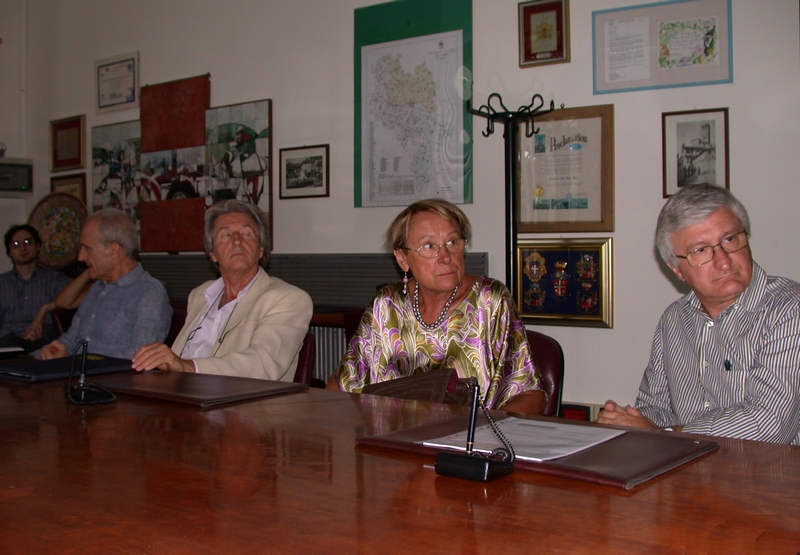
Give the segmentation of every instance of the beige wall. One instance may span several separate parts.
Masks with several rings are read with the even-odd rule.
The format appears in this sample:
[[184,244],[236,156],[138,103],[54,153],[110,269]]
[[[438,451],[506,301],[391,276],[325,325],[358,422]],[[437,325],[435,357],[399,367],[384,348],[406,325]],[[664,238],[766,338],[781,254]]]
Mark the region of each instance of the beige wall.
[[[473,0],[475,99],[482,103],[491,92],[500,92],[510,107],[527,103],[534,92],[569,107],[611,103],[615,104],[616,198],[614,329],[540,327],[563,343],[567,361],[565,400],[599,403],[610,397],[632,403],[648,354],[653,328],[663,308],[680,294],[658,266],[651,244],[654,222],[661,207],[661,112],[729,106],[731,187],[750,210],[754,231],[752,241],[755,258],[770,272],[800,280],[797,252],[800,160],[797,151],[800,104],[800,53],[797,0],[770,0],[768,10],[763,2],[732,0],[735,76],[733,84],[600,95],[592,95],[591,12],[642,3],[635,0],[571,0],[572,62],[533,69],[517,67],[517,1]],[[35,159],[35,194],[24,201],[27,210],[49,190],[47,138],[48,120],[85,113],[88,127],[139,118],[137,109],[97,116],[93,109],[93,61],[134,50],[140,51],[142,83],[152,84],[210,72],[212,80],[211,105],[217,106],[266,98],[273,98],[274,156],[283,147],[323,143],[331,144],[331,198],[274,201],[275,252],[380,252],[380,235],[397,208],[353,209],[353,9],[373,3],[368,0],[169,0],[135,0],[127,2],[104,0],[0,0],[0,14],[27,12],[27,39],[20,55],[27,56],[25,129],[18,129],[19,115],[0,105],[0,130],[27,137],[21,155]],[[476,120],[474,154],[474,204],[464,207],[475,228],[474,250],[490,252],[491,275],[504,279],[503,136],[480,137],[481,122]],[[0,90],[5,91],[8,78],[20,78],[6,64],[5,50],[0,52]],[[6,17],[0,17],[0,33],[8,28]]]

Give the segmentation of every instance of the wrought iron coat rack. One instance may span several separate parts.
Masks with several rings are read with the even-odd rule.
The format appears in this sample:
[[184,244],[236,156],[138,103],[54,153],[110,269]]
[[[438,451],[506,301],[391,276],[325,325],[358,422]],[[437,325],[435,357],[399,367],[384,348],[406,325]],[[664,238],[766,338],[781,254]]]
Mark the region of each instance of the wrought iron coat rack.
[[[525,136],[529,138],[538,132],[534,121],[535,117],[554,111],[554,101],[551,100],[549,109],[542,111],[545,102],[540,94],[534,94],[530,104],[521,106],[517,111],[510,111],[504,104],[500,93],[491,93],[485,104],[476,110],[472,108],[467,100],[467,111],[471,114],[487,118],[486,130],[481,133],[486,138],[495,132],[495,122],[502,122],[504,126],[505,151],[506,231],[506,285],[514,296],[516,295],[517,279],[517,258],[516,253],[517,237],[518,167],[517,157],[519,136],[519,123],[525,122]],[[503,110],[499,110],[492,103],[494,98]]]

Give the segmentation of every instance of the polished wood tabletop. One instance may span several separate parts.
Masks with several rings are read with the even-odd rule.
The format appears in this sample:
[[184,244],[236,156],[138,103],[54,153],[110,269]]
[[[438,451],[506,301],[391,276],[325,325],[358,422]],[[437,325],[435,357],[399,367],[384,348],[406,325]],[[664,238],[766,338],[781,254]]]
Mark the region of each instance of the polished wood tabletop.
[[318,390],[237,404],[206,411],[189,406],[122,396],[113,405],[81,407],[67,403],[61,383],[31,385],[0,381],[0,553],[462,553],[466,554],[549,553],[633,554],[800,553],[800,447],[720,439],[721,449],[629,491],[523,471],[486,484],[435,475],[432,457],[354,446],[355,439],[462,415],[464,408]]

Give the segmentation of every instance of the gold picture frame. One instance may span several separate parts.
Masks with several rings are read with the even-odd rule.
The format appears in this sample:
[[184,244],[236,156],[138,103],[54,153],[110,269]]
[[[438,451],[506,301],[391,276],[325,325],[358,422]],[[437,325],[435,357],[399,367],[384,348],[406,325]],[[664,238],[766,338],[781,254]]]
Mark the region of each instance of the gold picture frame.
[[613,328],[613,251],[612,238],[564,239],[519,239],[516,251],[518,272],[515,299],[523,321],[528,324],[577,326]]

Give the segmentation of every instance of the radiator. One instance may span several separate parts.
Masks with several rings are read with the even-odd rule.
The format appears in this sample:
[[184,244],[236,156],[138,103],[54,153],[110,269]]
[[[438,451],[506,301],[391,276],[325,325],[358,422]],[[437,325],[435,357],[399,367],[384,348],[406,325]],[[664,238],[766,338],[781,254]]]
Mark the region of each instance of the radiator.
[[315,335],[316,341],[316,355],[314,371],[314,377],[327,383],[329,377],[338,366],[345,352],[345,337],[344,328],[336,327],[310,326],[310,331]]

